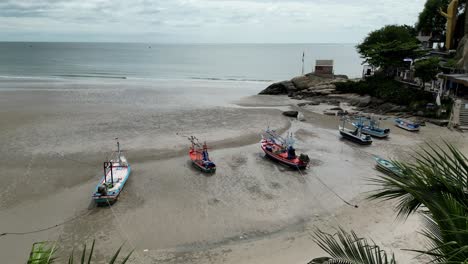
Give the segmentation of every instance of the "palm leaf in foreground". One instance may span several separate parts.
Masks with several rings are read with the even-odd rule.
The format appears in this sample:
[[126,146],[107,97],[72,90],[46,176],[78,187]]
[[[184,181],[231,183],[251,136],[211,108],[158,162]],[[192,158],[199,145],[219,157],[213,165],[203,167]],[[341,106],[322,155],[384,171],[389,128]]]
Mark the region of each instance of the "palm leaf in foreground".
[[313,259],[310,263],[344,264],[392,264],[396,263],[393,254],[389,257],[386,252],[374,243],[370,244],[366,239],[358,237],[352,230],[350,234],[341,228],[340,228],[335,235],[330,234],[317,230],[314,233],[314,240],[320,248],[321,248],[331,256],[331,259],[321,258],[321,261],[325,260],[325,262],[319,262],[319,259]]
[[43,242],[38,242],[33,244],[27,264],[49,264],[53,263],[56,259],[52,256],[55,254],[56,250],[56,243],[54,242],[50,242],[47,241]]
[[426,219],[426,227],[422,232],[429,240],[429,249],[416,251],[431,256],[434,262],[443,263],[462,263],[468,259],[468,160],[461,152],[447,142],[444,148],[436,145],[429,145],[415,156],[415,162],[411,164],[407,163],[395,162],[395,166],[403,171],[403,176],[385,175],[369,180],[380,188],[369,196],[370,199],[397,200],[398,215],[405,217],[418,211],[422,212]]
[[[54,242],[52,246],[51,242],[39,242],[34,244],[27,264],[51,264],[56,258],[53,256],[56,252],[56,242]],[[93,240],[89,253],[87,254],[87,247],[84,243],[83,248],[79,262],[81,264],[90,264],[94,253],[95,240]],[[122,245],[114,254],[108,264],[118,264],[117,260],[122,248]],[[75,250],[73,249],[68,258],[68,263],[71,264],[75,263]],[[126,264],[130,257],[133,252],[133,249],[120,263],[120,264]],[[88,256],[86,259],[86,255]]]

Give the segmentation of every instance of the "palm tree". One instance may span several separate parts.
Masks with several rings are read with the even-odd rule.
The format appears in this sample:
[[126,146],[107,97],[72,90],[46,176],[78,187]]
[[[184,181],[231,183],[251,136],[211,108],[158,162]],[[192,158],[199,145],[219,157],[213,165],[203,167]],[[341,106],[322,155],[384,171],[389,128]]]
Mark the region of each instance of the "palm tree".
[[325,257],[314,259],[308,264],[365,264],[369,263],[390,264],[395,264],[396,262],[393,255],[388,257],[387,253],[374,243],[370,245],[367,240],[359,237],[353,232],[347,233],[344,229],[340,228],[335,235],[325,233],[317,229],[314,236],[314,241],[326,252],[331,256],[331,258]]
[[[415,249],[414,251],[430,256],[435,263],[468,263],[468,159],[460,151],[446,142],[444,147],[436,145],[430,145],[416,154],[414,163],[393,162],[403,172],[402,176],[390,175],[383,175],[370,181],[380,188],[370,195],[368,199],[397,200],[396,208],[400,217],[406,217],[419,211],[425,218],[425,227],[421,234],[427,237],[430,243],[430,248],[424,249]],[[337,246],[340,242],[344,245],[349,244],[349,240],[344,240],[338,236],[339,242],[333,237],[316,235],[315,239],[322,248],[334,258],[341,255],[332,255],[340,252]],[[355,240],[353,245],[362,251],[369,245],[356,243],[357,237],[352,233]],[[384,262],[367,261],[357,262],[348,258],[346,263],[386,263]]]
[[[56,242],[39,242],[34,244],[30,254],[30,257],[27,263],[30,264],[50,264],[55,263],[56,258],[54,256],[56,253]],[[78,263],[83,264],[91,264],[92,259],[94,251],[95,240],[93,240],[89,253],[87,254],[86,244],[83,245],[83,250],[80,258]],[[117,259],[120,253],[122,245],[114,254],[108,264],[117,264]],[[74,251],[73,249],[68,259],[68,263],[71,264],[75,263]],[[128,260],[133,252],[132,250],[120,263],[125,264]]]

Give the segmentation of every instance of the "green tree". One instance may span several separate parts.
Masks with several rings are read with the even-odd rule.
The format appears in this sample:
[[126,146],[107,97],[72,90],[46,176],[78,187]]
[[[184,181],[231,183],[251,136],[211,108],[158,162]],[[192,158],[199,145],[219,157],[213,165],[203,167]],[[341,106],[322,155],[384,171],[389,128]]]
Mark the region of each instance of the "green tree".
[[404,58],[410,58],[415,59],[421,55],[419,48],[419,43],[414,34],[414,30],[412,27],[405,25],[387,25],[380,29],[369,33],[368,35],[361,44],[357,45],[357,49],[363,59],[368,63],[374,66],[379,67],[389,76],[395,76],[397,66],[398,67],[404,66]]
[[446,18],[442,16],[439,12],[439,8],[445,10],[451,0],[427,0],[424,6],[423,10],[419,15],[418,20],[416,24],[416,30],[426,34],[434,33],[438,34],[442,34],[445,30],[446,24]]
[[415,68],[415,76],[421,79],[423,87],[425,83],[436,79],[436,76],[439,71],[439,65],[440,59],[437,57],[431,57],[431,58],[420,60],[415,62],[414,66]]
[[[402,172],[401,176],[388,174],[370,180],[379,188],[368,199],[391,200],[397,200],[396,208],[399,216],[405,217],[417,212],[421,213],[425,220],[425,227],[422,233],[428,240],[427,248],[413,250],[431,257],[433,263],[468,263],[468,158],[449,143],[444,146],[430,145],[415,155],[415,163],[393,162]],[[378,254],[380,251],[376,245],[370,245],[353,233],[349,234],[341,230],[336,235],[323,235],[317,232],[314,237],[319,246],[323,248],[332,257],[323,263],[335,263],[350,264],[361,263],[365,264],[378,263],[394,263],[393,257],[389,260],[384,252]]]

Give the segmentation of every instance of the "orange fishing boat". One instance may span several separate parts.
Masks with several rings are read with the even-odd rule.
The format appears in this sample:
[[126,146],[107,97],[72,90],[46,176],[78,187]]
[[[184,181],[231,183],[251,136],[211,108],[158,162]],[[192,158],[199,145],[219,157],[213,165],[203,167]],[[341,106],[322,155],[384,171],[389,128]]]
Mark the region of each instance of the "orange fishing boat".
[[216,166],[214,162],[210,159],[206,142],[202,145],[199,143],[197,138],[193,136],[192,135],[189,139],[190,143],[191,141],[191,146],[189,150],[189,156],[192,162],[193,166],[199,169],[204,172],[209,173],[214,173],[216,170]]
[[280,136],[273,130],[267,129],[262,136],[261,147],[264,152],[266,156],[280,163],[296,169],[305,169],[308,165],[310,161],[309,157],[305,154],[300,154],[298,157],[293,146],[294,141],[291,134],[285,139]]

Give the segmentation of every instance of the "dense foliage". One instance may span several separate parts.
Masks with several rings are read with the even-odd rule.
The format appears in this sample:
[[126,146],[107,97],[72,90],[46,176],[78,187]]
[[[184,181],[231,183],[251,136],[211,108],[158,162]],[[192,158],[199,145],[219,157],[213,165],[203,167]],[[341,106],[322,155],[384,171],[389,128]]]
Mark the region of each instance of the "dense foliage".
[[421,55],[419,48],[419,43],[415,36],[414,28],[406,25],[387,25],[380,29],[370,32],[361,44],[357,45],[357,49],[363,59],[365,59],[365,62],[377,67],[381,67],[387,75],[394,75],[397,67],[405,66],[404,58],[408,58],[415,59]]
[[425,34],[433,33],[438,34],[444,33],[447,19],[439,13],[439,9],[447,10],[446,9],[451,0],[427,0],[424,6],[423,11],[419,14],[418,21],[416,24],[416,30],[422,32]]
[[362,95],[370,95],[395,104],[409,106],[413,105],[417,102],[420,102],[419,105],[424,105],[435,100],[432,93],[415,89],[411,89],[392,79],[376,75],[357,82],[351,81],[336,83],[336,90],[343,93],[356,93]]
[[424,83],[428,82],[432,80],[436,80],[436,76],[439,71],[439,65],[440,59],[437,57],[432,57],[430,58],[425,59],[417,61],[416,61],[414,65],[415,69],[415,76],[421,79]]

